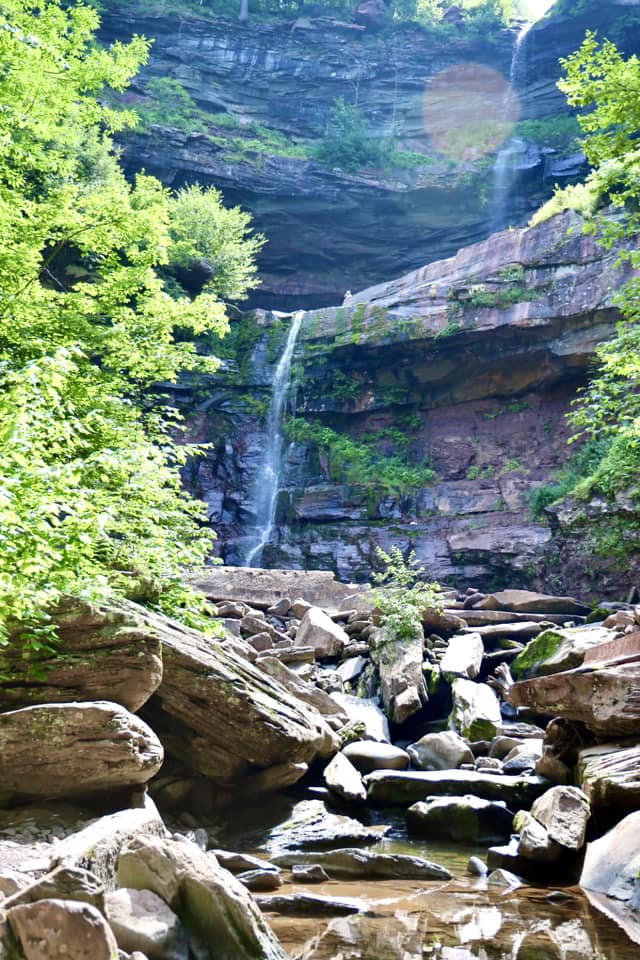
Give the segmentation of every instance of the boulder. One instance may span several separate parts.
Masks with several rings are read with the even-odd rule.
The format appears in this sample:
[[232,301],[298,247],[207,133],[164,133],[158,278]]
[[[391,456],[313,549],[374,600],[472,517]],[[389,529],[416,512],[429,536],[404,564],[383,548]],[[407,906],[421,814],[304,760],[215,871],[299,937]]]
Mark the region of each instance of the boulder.
[[464,679],[455,679],[452,685],[453,704],[450,719],[450,725],[462,736],[471,740],[491,740],[496,734],[501,721],[500,705],[495,693],[487,684],[477,683]]
[[142,618],[132,613],[131,608],[124,609],[112,604],[93,604],[69,598],[63,602],[53,615],[59,639],[53,647],[46,646],[36,654],[25,650],[25,643],[19,634],[10,637],[10,642],[0,649],[0,707],[5,710],[35,704],[63,702],[106,700],[120,704],[133,713],[138,711],[160,684],[162,676],[161,644],[159,638],[149,633]]
[[621,925],[633,941],[640,944],[640,811],[635,811],[627,816],[603,837],[591,843],[587,847],[580,883],[596,906]]
[[218,565],[197,571],[188,577],[189,582],[212,601],[231,600],[242,600],[254,607],[267,610],[279,599],[292,596],[296,598],[290,611],[295,616],[300,616],[296,605],[299,598],[310,604],[321,605],[326,609],[338,610],[343,600],[354,593],[355,585],[337,582],[332,571],[278,570],[274,569],[250,568]]
[[441,610],[433,608],[428,608],[423,611],[421,615],[421,620],[424,627],[430,632],[434,632],[438,634],[447,634],[454,633],[467,627],[467,622],[461,618],[455,610]]
[[605,743],[579,751],[577,766],[577,778],[592,807],[616,808],[622,810],[631,810],[640,808],[640,744],[627,741]]
[[349,802],[362,802],[366,801],[367,794],[359,772],[343,753],[339,752],[332,759],[324,771],[323,778],[328,789]]
[[380,679],[380,686],[384,709],[389,720],[396,724],[401,724],[420,710],[429,701],[423,673],[423,646],[424,640],[421,628],[411,637],[395,638],[387,627],[382,627],[370,642],[371,655],[378,668]]
[[359,772],[367,773],[380,769],[386,769],[405,770],[409,765],[410,759],[408,753],[400,748],[389,744],[363,740],[350,743],[345,746],[342,752]]
[[6,805],[38,797],[80,797],[105,793],[146,783],[159,770],[163,760],[162,745],[150,727],[119,704],[101,701],[83,703],[49,704],[28,707],[0,714],[0,754],[2,758],[2,775],[0,779],[0,803]]
[[373,804],[406,806],[429,797],[473,795],[486,800],[504,801],[510,809],[528,808],[536,797],[541,795],[547,788],[547,782],[538,777],[518,777],[458,770],[440,772],[388,771],[376,771],[364,777],[369,799]]
[[513,816],[504,803],[484,800],[474,796],[433,798],[414,804],[407,810],[407,828],[415,835],[434,838],[447,838],[460,843],[494,843],[504,841],[510,836]]
[[118,948],[114,935],[99,910],[94,906],[79,902],[54,899],[44,899],[36,902],[13,907],[8,913],[8,922],[14,935],[22,948],[25,960],[62,960],[71,956],[75,960],[114,960],[118,955]]
[[[336,850],[314,854],[314,861],[321,865],[330,877],[344,877],[387,880],[451,880],[451,875],[446,868],[422,858],[400,854],[383,854],[372,851],[350,848]],[[282,866],[292,866],[296,863],[304,862],[304,854],[290,852],[276,857],[275,862]]]
[[406,749],[414,766],[419,770],[428,771],[446,770],[459,768],[462,764],[474,762],[474,756],[467,743],[453,731],[446,731],[439,733],[427,734]]
[[302,863],[293,865],[291,870],[292,876],[291,875],[292,882],[303,883],[319,883],[329,881],[329,876],[321,865],[317,863]]
[[178,918],[171,908],[156,894],[150,890],[121,888],[107,893],[105,907],[107,919],[121,950],[129,952],[140,950],[151,960],[189,960],[189,950],[185,932]]
[[164,837],[167,832],[163,822],[152,800],[147,796],[142,807],[120,811],[110,815],[101,817],[91,822],[84,828],[72,834],[52,848],[52,856],[51,867],[79,868],[90,871],[107,889],[115,887],[115,874],[118,857],[123,847],[132,839],[145,836]]
[[551,838],[546,827],[537,820],[529,813],[521,810],[514,819],[514,828],[519,835],[518,854],[526,859],[538,862],[552,862],[556,860],[562,855],[563,847]]
[[330,813],[321,800],[303,800],[295,805],[288,820],[271,831],[266,842],[267,849],[273,853],[289,850],[316,850],[334,847],[345,843],[351,846],[362,845],[369,845],[382,839],[390,828],[383,825],[365,827],[357,819]]
[[511,665],[511,670],[515,679],[519,680],[552,674],[581,666],[589,651],[612,639],[613,633],[599,624],[594,624],[577,627],[548,629],[539,634],[520,652]]
[[147,628],[162,638],[164,672],[162,683],[145,708],[145,714],[169,751],[189,770],[220,784],[231,785],[266,769],[284,764],[306,764],[318,757],[328,757],[338,749],[338,742],[335,734],[315,709],[297,699],[279,682],[251,663],[234,655],[224,644],[156,614],[147,614]]
[[514,747],[503,757],[503,771],[508,774],[518,774],[535,770],[538,760],[542,757],[543,745],[543,741],[539,739],[530,738]]
[[450,638],[446,652],[440,663],[440,668],[444,676],[449,680],[460,677],[470,680],[474,680],[480,672],[484,650],[482,639],[479,633],[472,633],[455,635]]
[[272,865],[269,861],[249,855],[220,849],[212,849],[210,852],[215,856],[221,866],[233,873],[237,874],[251,871],[259,869],[264,870],[269,869],[276,873],[279,872],[278,868]]
[[203,951],[202,955],[210,960],[246,960],[257,957],[267,960],[286,960],[286,954],[267,925],[251,895],[233,875],[219,866],[214,857],[201,851],[195,844],[150,837],[143,837],[131,841],[121,853],[118,863],[118,886],[142,890],[151,890],[165,901],[178,915],[191,935],[197,935]]
[[530,814],[547,829],[550,838],[565,848],[572,850],[580,850],[584,844],[587,824],[590,816],[590,807],[588,799],[582,791],[575,787],[558,785],[551,788],[534,801]]
[[256,869],[237,874],[237,880],[251,892],[269,892],[279,888],[283,885],[283,880],[279,871],[271,868],[265,869]]
[[583,722],[593,733],[604,738],[619,736],[630,736],[637,733],[640,722],[640,660],[616,666],[594,666],[575,669],[513,684],[508,691],[508,700],[513,706],[530,708],[539,713]]
[[309,646],[313,648],[315,655],[318,659],[330,659],[339,657],[344,648],[349,641],[349,637],[345,630],[332,620],[330,616],[318,607],[311,607],[305,614],[298,629],[295,642],[296,646]]

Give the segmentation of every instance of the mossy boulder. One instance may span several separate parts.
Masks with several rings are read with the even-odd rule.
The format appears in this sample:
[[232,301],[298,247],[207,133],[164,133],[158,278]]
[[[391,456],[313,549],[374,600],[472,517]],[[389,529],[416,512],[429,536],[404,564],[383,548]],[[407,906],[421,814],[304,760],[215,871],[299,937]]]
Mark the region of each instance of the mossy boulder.
[[520,680],[553,674],[581,666],[587,651],[611,640],[614,634],[600,624],[575,627],[549,629],[530,641],[513,662],[511,670],[515,679]]

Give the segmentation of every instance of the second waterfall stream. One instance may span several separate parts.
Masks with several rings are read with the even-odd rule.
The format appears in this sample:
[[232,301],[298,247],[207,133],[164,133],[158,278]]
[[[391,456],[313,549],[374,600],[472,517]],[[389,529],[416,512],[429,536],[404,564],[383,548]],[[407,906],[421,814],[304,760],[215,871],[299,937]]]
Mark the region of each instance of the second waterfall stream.
[[260,564],[265,545],[269,542],[274,528],[278,494],[282,477],[284,439],[282,431],[282,420],[291,379],[291,367],[293,354],[305,311],[298,311],[294,315],[285,346],[274,374],[271,398],[266,420],[265,449],[263,458],[254,481],[252,501],[255,505],[255,532],[250,540],[242,562],[245,567]]

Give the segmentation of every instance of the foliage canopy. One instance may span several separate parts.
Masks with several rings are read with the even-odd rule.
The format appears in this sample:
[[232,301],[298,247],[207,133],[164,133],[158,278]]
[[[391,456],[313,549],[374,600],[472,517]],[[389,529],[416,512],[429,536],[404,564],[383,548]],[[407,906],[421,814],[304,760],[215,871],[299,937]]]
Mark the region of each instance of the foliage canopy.
[[[178,468],[184,452],[169,436],[177,429],[168,409],[150,401],[152,384],[174,381],[182,369],[214,369],[214,363],[198,356],[193,343],[176,332],[223,334],[227,324],[224,307],[218,298],[226,283],[193,299],[167,293],[160,273],[178,253],[181,227],[171,227],[172,212],[180,207],[154,178],[141,175],[131,187],[118,166],[111,135],[135,123],[135,114],[110,108],[108,91],[121,91],[146,57],[149,45],[141,37],[105,50],[94,43],[98,14],[84,6],[63,7],[58,1],[2,0],[0,7],[0,231],[0,579],[0,640],[14,621],[28,623],[34,645],[48,630],[46,612],[65,592],[89,597],[127,590],[133,578],[173,577],[181,564],[200,563],[211,545],[201,507],[181,490]],[[234,245],[247,229],[246,219],[240,218]],[[173,601],[182,602],[174,582]]]

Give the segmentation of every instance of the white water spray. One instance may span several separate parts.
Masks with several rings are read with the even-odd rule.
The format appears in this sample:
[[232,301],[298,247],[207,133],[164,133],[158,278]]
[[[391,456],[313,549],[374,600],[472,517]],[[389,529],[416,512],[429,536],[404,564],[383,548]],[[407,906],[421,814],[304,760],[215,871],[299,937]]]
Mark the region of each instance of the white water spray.
[[260,563],[264,547],[269,541],[274,529],[278,492],[279,494],[283,464],[283,452],[282,415],[285,407],[291,376],[291,362],[296,342],[304,315],[304,310],[294,314],[284,350],[277,365],[273,380],[271,400],[266,420],[265,454],[254,483],[253,501],[256,507],[256,533],[249,546],[243,561],[244,567]]

